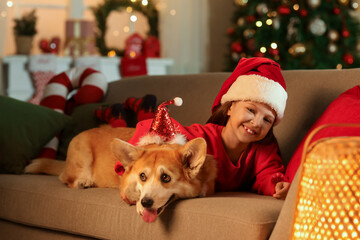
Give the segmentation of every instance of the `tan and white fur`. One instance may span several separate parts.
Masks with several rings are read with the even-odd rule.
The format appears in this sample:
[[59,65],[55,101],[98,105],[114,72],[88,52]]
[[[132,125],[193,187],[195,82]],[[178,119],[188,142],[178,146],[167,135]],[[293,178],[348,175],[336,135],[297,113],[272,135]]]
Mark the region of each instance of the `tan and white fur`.
[[[60,181],[72,188],[104,187],[109,188],[119,188],[121,196],[128,204],[136,204],[137,211],[146,222],[153,222],[169,203],[176,199],[208,196],[214,192],[214,183],[216,176],[216,162],[214,158],[206,154],[206,141],[201,138],[194,139],[182,145],[176,144],[150,144],[142,146],[134,146],[126,142],[134,134],[134,129],[126,128],[112,128],[108,126],[103,126],[85,131],[73,138],[69,145],[66,162],[42,158],[33,160],[25,169],[25,173],[42,173],[54,175],[59,175]],[[113,170],[117,160],[126,168],[124,173],[121,177]]]

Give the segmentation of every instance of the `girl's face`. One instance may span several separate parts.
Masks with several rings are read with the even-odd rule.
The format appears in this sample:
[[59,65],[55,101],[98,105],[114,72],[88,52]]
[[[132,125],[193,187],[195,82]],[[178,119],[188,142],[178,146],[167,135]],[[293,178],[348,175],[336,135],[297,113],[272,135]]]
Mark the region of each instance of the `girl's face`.
[[267,134],[273,125],[275,120],[276,115],[275,111],[265,104],[249,101],[237,101],[233,102],[228,112],[229,119],[225,127],[232,133],[233,140],[238,141],[241,143],[247,143],[259,141],[263,139]]

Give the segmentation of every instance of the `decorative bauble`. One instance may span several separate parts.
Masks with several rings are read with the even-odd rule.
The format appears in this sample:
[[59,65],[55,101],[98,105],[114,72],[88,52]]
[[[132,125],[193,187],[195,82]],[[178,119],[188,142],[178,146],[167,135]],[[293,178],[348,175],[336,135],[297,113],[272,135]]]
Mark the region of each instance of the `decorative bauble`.
[[265,55],[266,54],[259,52],[261,51],[256,51],[254,54],[255,57],[264,57]]
[[233,52],[232,55],[232,59],[236,62],[238,62],[240,58],[240,57],[239,53]]
[[349,4],[349,0],[338,0],[339,3],[345,6],[347,6]]
[[246,29],[245,31],[244,29],[243,36],[248,39],[254,37],[255,33],[255,30],[251,29]]
[[327,35],[330,40],[331,41],[335,42],[336,41],[339,39],[339,33],[335,30],[331,29],[329,30]]
[[257,13],[261,16],[262,15],[263,15],[267,14],[269,10],[267,4],[265,3],[261,3],[257,5],[256,8]]
[[246,20],[248,20],[246,21],[250,23],[255,21],[255,16],[253,15],[248,15],[250,16],[247,16]]
[[233,52],[237,52],[238,53],[242,52],[243,48],[240,42],[238,41],[234,42],[231,44],[231,49]]
[[319,7],[321,4],[321,0],[307,0],[307,2],[309,6],[310,7],[314,9]]
[[279,17],[277,17],[273,19],[273,24],[272,25],[275,30],[278,30],[280,27],[280,21]]
[[291,11],[289,7],[286,5],[280,5],[278,8],[278,10],[279,14],[284,15],[289,15]]
[[234,33],[235,31],[235,29],[231,27],[227,29],[227,34],[230,35]]
[[248,1],[249,0],[236,0],[234,1],[236,5],[243,7],[245,7],[247,5]]
[[349,30],[345,28],[345,30],[344,28],[341,32],[342,37],[347,38],[350,36],[350,31]]
[[348,53],[346,54],[344,54],[343,57],[343,61],[348,64],[350,65],[353,64],[354,60],[354,58],[352,54]]
[[49,51],[49,44],[48,40],[44,39],[41,39],[39,42],[39,46],[40,50],[44,53],[48,53]]
[[256,45],[255,40],[254,38],[251,38],[246,41],[246,46],[249,50],[254,51],[256,49]]
[[288,50],[288,51],[293,57],[297,57],[303,55],[306,51],[306,46],[302,43],[296,43],[292,45]]
[[326,24],[320,17],[316,17],[316,18],[310,21],[309,28],[312,33],[317,36],[322,36],[326,31]]
[[335,54],[338,50],[338,46],[334,43],[329,43],[328,47],[328,51],[333,54],[334,52]]
[[299,11],[299,15],[302,17],[306,17],[308,15],[308,11],[305,9],[300,9]]
[[336,15],[339,15],[341,12],[340,8],[336,7],[333,9],[333,13]]
[[245,23],[245,19],[242,17],[240,17],[237,21],[237,25],[239,26],[243,26]]
[[268,51],[270,55],[274,56],[279,54],[279,51],[276,47],[276,49],[269,48]]
[[57,53],[59,52],[60,44],[60,38],[58,37],[53,37],[50,42],[49,47],[51,53]]
[[360,0],[352,0],[350,4],[351,8],[355,10],[358,10],[360,5]]

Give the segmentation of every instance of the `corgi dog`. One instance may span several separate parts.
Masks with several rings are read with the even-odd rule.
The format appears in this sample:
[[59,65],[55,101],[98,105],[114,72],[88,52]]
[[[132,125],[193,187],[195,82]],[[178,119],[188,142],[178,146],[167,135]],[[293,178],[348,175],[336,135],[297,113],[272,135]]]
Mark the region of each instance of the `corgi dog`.
[[[207,146],[204,139],[198,138],[188,141],[184,145],[176,144],[150,144],[142,146],[135,146],[127,142],[133,134],[136,129],[126,128],[114,128],[107,125],[85,131],[73,138],[69,145],[66,161],[41,158],[33,160],[25,169],[25,173],[59,175],[59,180],[71,188],[87,188],[91,187],[112,188],[119,188],[121,197],[127,204],[136,204],[137,213],[142,216],[143,220],[150,223],[156,220],[157,216],[163,212],[166,206],[176,199],[208,196],[214,193],[214,184],[217,173],[216,160],[211,156],[206,154]],[[125,172],[120,176],[114,169],[118,161]]]

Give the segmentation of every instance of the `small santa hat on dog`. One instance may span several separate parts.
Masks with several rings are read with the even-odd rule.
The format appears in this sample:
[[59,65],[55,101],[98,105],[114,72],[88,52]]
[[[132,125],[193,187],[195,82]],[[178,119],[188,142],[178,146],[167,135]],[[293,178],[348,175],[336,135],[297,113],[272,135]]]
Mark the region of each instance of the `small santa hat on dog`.
[[169,114],[168,110],[166,106],[172,104],[176,106],[181,106],[183,102],[179,96],[175,98],[165,102],[159,105],[156,112],[148,134],[140,138],[138,145],[159,144],[167,143],[174,144],[179,144],[184,145],[187,141],[185,136],[177,132],[175,127]]
[[281,69],[279,64],[270,59],[259,57],[252,58],[242,58],[235,69],[227,80],[223,84],[220,91],[217,96],[212,107],[212,114],[221,105],[229,101],[247,100],[257,102],[264,103],[270,106],[277,114],[275,124],[276,125],[280,122],[284,115],[287,98],[286,85],[283,77],[281,73]]

